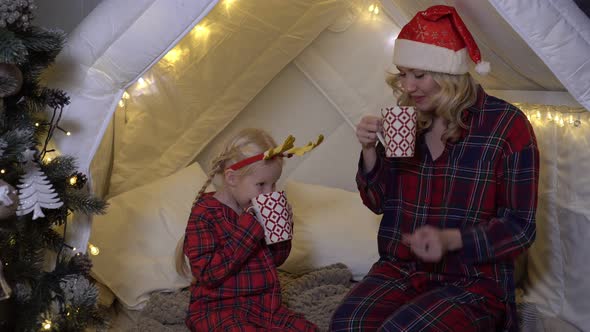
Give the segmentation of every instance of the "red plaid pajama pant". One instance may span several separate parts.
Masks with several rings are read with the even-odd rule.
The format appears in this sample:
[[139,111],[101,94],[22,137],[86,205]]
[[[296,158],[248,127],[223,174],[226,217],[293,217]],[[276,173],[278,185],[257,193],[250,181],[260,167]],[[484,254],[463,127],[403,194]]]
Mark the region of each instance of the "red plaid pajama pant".
[[267,313],[257,312],[254,307],[232,307],[222,310],[210,311],[198,319],[189,316],[186,322],[187,326],[191,331],[200,332],[210,331],[213,332],[268,332],[272,331],[281,332],[317,332],[318,328],[312,323],[306,320],[302,315],[294,313],[284,306],[280,306],[270,317]]
[[374,267],[367,277],[360,282],[351,290],[332,316],[330,331],[336,332],[345,331],[405,331],[462,331],[495,331],[502,328],[506,308],[505,304],[495,299],[470,292],[456,286],[436,284],[426,279],[423,274],[413,274],[405,275],[391,268],[382,269]]

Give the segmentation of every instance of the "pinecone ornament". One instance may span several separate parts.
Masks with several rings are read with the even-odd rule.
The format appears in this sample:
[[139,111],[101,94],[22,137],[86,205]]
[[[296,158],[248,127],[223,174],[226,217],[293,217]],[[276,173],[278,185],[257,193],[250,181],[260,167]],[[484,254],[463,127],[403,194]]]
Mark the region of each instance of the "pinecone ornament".
[[47,89],[42,93],[45,98],[47,105],[53,108],[64,107],[69,104],[70,104],[70,99],[68,95],[63,91],[58,89]]
[[92,268],[93,264],[88,255],[89,254],[84,254],[78,253],[71,258],[69,262],[70,267],[72,271],[78,271],[83,274],[87,276],[90,272]]
[[77,173],[72,174],[69,179],[68,181],[69,185],[77,189],[82,189],[85,185],[87,181],[87,179],[86,175],[80,172],[75,172]]

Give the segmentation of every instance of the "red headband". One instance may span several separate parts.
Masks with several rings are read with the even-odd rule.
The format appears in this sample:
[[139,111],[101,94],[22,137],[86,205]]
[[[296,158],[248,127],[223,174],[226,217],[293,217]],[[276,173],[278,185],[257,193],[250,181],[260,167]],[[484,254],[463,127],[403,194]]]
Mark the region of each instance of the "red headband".
[[[265,160],[265,153],[261,153],[242,160],[228,167],[229,169],[236,170],[256,162],[258,161]],[[285,157],[289,158],[293,155],[292,154],[286,155],[275,156],[271,158],[266,158],[266,161],[275,157]]]
[[231,165],[227,168],[234,170],[237,170],[258,161],[265,160],[269,160],[276,157],[285,157],[289,158],[295,155],[302,155],[318,146],[323,140],[323,135],[319,135],[316,142],[310,142],[306,145],[301,147],[294,147],[295,138],[290,134],[281,145],[277,147],[268,150],[264,152],[242,160]]

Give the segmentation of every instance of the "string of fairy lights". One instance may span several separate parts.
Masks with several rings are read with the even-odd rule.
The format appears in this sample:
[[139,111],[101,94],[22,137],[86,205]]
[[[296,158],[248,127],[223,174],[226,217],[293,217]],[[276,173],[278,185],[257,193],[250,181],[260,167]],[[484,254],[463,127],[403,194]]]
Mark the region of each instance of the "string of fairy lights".
[[[530,107],[523,104],[515,104],[523,110],[533,125],[540,125],[552,123],[560,127],[569,126],[577,128],[585,125],[580,115],[584,112],[574,111],[573,113],[571,108],[555,111],[547,111],[543,110],[538,107]],[[184,59],[189,50],[176,44],[161,60],[168,65],[172,65]],[[205,20],[192,29],[189,34],[192,38],[197,39],[207,38],[211,32],[211,27]],[[153,83],[153,79],[141,77],[133,84],[134,91],[141,91],[147,88]],[[375,19],[382,11],[379,2],[372,2],[367,8],[368,16]],[[125,90],[122,96],[118,103],[118,107],[125,108],[130,99],[132,94]],[[92,255],[97,255],[101,252],[98,247],[88,242],[88,252]],[[237,0],[224,0],[223,4],[228,11]],[[72,133],[58,126],[58,129],[68,136],[72,136]],[[73,186],[77,180],[74,175],[69,181]],[[43,160],[49,162],[53,159],[48,154]],[[69,248],[74,252],[79,250],[73,246]],[[6,173],[6,170],[0,168],[0,174]],[[35,126],[41,126],[41,123],[36,123]]]
[[[523,110],[529,120],[534,126],[552,124],[561,127],[570,126],[576,128],[582,127],[585,124],[581,116],[585,112],[584,110],[562,107],[557,110],[550,111],[544,110],[541,107],[515,103],[516,106]],[[168,65],[173,65],[185,58],[189,50],[176,44],[161,60]],[[207,38],[210,34],[211,28],[206,21],[194,27],[189,34],[193,39],[200,39]],[[148,78],[140,77],[133,85],[134,90],[140,94],[152,84],[153,80]],[[368,17],[375,20],[381,12],[381,8],[379,2],[373,2],[367,7]],[[117,105],[121,108],[125,108],[132,95],[125,90]],[[87,252],[94,256],[100,255],[100,248],[91,243],[87,243]],[[42,322],[42,328],[47,331],[52,329],[52,320],[48,318]],[[223,4],[228,11],[237,0],[224,0]],[[76,186],[79,180],[76,174],[69,178],[69,185]],[[81,254],[78,248],[67,245],[65,246],[77,255]],[[56,127],[67,136],[71,137],[73,133],[60,127]],[[42,161],[47,162],[51,162],[53,158],[47,154]],[[0,174],[6,174],[6,169],[0,169]],[[34,123],[38,127],[45,124],[40,123]],[[47,152],[57,153],[54,149]]]
[[581,108],[575,108],[563,106],[553,106],[531,105],[518,103],[514,103],[514,105],[520,108],[525,114],[533,126],[541,126],[554,125],[561,128],[566,127],[579,128],[585,125],[585,119],[589,113]]

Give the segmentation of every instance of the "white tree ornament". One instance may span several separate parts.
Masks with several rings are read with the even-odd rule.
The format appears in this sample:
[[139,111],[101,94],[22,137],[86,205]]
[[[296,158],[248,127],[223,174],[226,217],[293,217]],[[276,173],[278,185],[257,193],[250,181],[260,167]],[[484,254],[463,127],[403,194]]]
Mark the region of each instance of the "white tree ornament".
[[17,209],[18,204],[17,203],[18,199],[17,192],[14,187],[13,187],[2,179],[0,179],[0,220],[14,215]]
[[11,191],[8,185],[0,185],[0,204],[3,205],[7,206],[11,206],[14,202],[10,197],[9,195]]
[[63,205],[46,176],[41,170],[39,165],[33,159],[34,151],[28,149],[25,153],[26,162],[25,167],[25,173],[21,179],[21,184],[18,185],[19,191],[19,206],[16,213],[19,217],[33,212],[33,220],[45,216],[40,208],[51,209],[56,209]]

